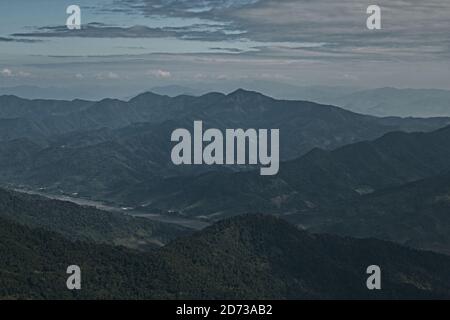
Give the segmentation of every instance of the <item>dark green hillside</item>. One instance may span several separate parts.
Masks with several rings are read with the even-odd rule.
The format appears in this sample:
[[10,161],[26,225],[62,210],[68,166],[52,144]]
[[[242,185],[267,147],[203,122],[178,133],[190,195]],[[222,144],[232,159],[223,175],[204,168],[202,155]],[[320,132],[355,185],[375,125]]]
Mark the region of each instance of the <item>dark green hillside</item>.
[[51,231],[57,232],[69,239],[89,241],[114,245],[120,245],[133,248],[146,249],[159,246],[174,238],[189,233],[186,229],[169,224],[160,223],[141,218],[136,218],[119,213],[107,212],[88,207],[84,207],[68,202],[47,199],[42,197],[19,193],[0,189],[0,216],[24,225],[32,227],[39,227]]
[[[174,298],[207,299],[216,298],[245,299],[264,298],[291,299],[314,298],[322,299],[383,298],[401,299],[410,298],[450,298],[450,257],[411,250],[386,242],[375,240],[356,240],[323,235],[310,235],[277,218],[266,216],[244,216],[221,222],[190,237],[178,240],[154,253],[139,253],[109,246],[69,242],[56,234],[20,226],[0,218],[0,253],[2,260],[0,267],[0,298],[131,298],[135,299]],[[82,268],[82,290],[76,293],[70,292],[65,288],[67,265],[76,264]],[[382,291],[374,292],[366,289],[366,267],[377,263],[382,269]]]
[[326,232],[357,237],[371,237],[393,241],[417,248],[437,251],[450,254],[450,173],[440,176],[434,177],[393,188],[389,188],[351,201],[336,202],[331,208],[310,211],[285,217],[290,221],[300,224],[304,227],[317,232]]
[[[43,187],[54,192],[61,190],[72,193],[78,193],[84,196],[110,199],[109,194],[126,190],[131,186],[141,183],[153,184],[155,180],[165,176],[188,175],[208,171],[214,168],[201,168],[197,166],[181,167],[173,165],[170,159],[171,146],[170,137],[173,128],[182,127],[184,123],[177,123],[171,121],[160,124],[137,124],[118,130],[103,129],[62,135],[54,138],[49,147],[42,149],[26,139],[5,142],[0,144],[0,150],[5,150],[4,159],[0,154],[0,164],[5,163],[0,172],[4,181],[17,184],[25,184],[35,188]],[[216,169],[220,171],[229,170],[224,167]]]
[[273,177],[260,176],[258,171],[235,173],[218,173],[214,172],[194,177],[185,177],[168,179],[154,187],[150,184],[140,185],[130,189],[125,195],[121,194],[122,200],[130,199],[150,203],[150,207],[166,210],[176,210],[189,215],[209,215],[215,219],[228,215],[253,211],[272,213],[287,213],[300,212],[314,208],[333,207],[335,201],[356,198],[363,194],[437,175],[450,169],[450,126],[430,133],[406,133],[398,132],[390,133],[374,141],[352,144],[332,151],[314,150],[301,158],[280,164],[280,173]]

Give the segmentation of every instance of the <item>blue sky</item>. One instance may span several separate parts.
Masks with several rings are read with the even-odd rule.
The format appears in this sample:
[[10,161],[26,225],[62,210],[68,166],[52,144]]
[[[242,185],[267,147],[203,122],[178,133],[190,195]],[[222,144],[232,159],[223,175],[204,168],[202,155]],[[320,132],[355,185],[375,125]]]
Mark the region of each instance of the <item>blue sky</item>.
[[[374,1],[336,0],[127,0],[54,0],[14,1],[0,0],[0,87],[28,85],[73,87],[78,86],[92,87],[100,85],[141,90],[154,86],[174,84],[197,86],[214,83],[240,86],[243,81],[269,81],[304,86],[314,85],[380,87],[384,86],[450,89],[450,0],[378,0],[382,10],[382,30],[372,31],[366,29],[366,8]],[[82,10],[82,30],[69,31],[64,25],[67,18],[66,7],[72,4],[78,4]]]

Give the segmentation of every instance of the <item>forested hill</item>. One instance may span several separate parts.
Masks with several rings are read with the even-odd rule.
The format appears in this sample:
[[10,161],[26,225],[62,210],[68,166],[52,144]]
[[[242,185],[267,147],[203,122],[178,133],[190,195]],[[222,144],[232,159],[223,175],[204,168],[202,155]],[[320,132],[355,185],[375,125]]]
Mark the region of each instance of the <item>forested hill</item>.
[[[400,299],[411,298],[450,298],[450,257],[408,249],[386,242],[375,240],[357,240],[325,235],[313,235],[300,231],[286,222],[270,216],[246,215],[226,220],[186,238],[180,239],[153,253],[140,253],[121,248],[79,242],[73,243],[54,233],[22,226],[0,218],[0,254],[2,261],[0,268],[0,298],[42,299],[47,298],[99,298],[150,299],[181,298],[188,299],[235,298],[251,299],[260,298],[290,299],[299,298],[337,299],[386,298]],[[75,292],[66,289],[66,267],[73,264],[80,265],[82,272],[82,290]],[[374,263],[382,268],[382,291],[369,291],[366,287],[366,268]]]
[[44,197],[0,189],[0,216],[27,226],[40,228],[56,232],[71,240],[81,240],[114,245],[119,245],[137,249],[146,250],[150,248],[157,247],[179,236],[189,234],[190,230],[171,224],[166,224],[153,221],[143,218],[137,218],[118,212],[108,212],[85,206],[81,206],[68,202],[48,199]]

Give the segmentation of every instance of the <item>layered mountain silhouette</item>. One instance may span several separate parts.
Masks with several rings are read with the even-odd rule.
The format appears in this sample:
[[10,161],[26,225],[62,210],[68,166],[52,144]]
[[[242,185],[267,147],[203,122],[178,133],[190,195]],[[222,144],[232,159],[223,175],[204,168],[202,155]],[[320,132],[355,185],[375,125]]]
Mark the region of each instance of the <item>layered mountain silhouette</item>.
[[400,89],[385,87],[387,88],[372,89],[355,92],[333,99],[332,103],[343,107],[354,112],[384,117],[388,116],[421,117],[427,117],[446,116],[450,115],[450,91],[446,90],[428,89]]
[[384,189],[357,199],[337,202],[328,208],[313,209],[284,217],[288,220],[314,232],[326,232],[364,238],[370,237],[389,240],[413,247],[450,254],[450,173],[437,176],[395,187]]
[[[2,262],[0,269],[0,298],[41,299],[57,298],[150,299],[374,299],[444,299],[450,297],[450,257],[432,253],[416,251],[378,240],[357,240],[333,236],[308,234],[277,218],[258,215],[248,215],[221,222],[189,237],[171,243],[167,246],[154,252],[140,253],[121,248],[78,242],[71,242],[54,233],[22,226],[0,218],[0,232],[2,236],[0,247]],[[66,287],[66,268],[75,263],[81,267],[83,279],[81,291],[69,291]],[[366,286],[366,267],[376,264],[382,269],[382,290],[369,291]]]
[[[450,298],[450,257],[413,248],[450,254],[450,118],[380,118],[358,114],[335,107],[308,102],[278,100],[253,92],[239,90],[227,95],[212,93],[197,97],[184,95],[172,97],[146,93],[127,101],[108,99],[97,101],[26,100],[11,96],[0,97],[0,183],[10,188],[38,189],[43,193],[63,193],[132,208],[131,213],[159,213],[163,215],[207,220],[212,226],[196,233],[181,227],[126,215],[121,212],[109,212],[0,188],[0,298],[40,299],[46,298],[203,299],[391,299]],[[175,128],[191,128],[194,120],[202,120],[206,128],[280,128],[282,162],[277,176],[261,176],[257,168],[246,166],[174,166],[170,160],[170,135]],[[66,289],[66,267],[73,264],[80,265],[83,273],[83,290],[74,293]],[[369,291],[366,286],[366,268],[378,264],[382,271],[382,291]]]
[[150,183],[138,185],[125,194],[123,190],[118,196],[122,199],[130,199],[138,203],[147,203],[150,208],[157,208],[165,210],[177,210],[187,215],[206,216],[211,219],[216,219],[224,216],[252,211],[282,214],[301,212],[316,208],[333,207],[336,200],[353,199],[374,191],[396,186],[437,175],[450,169],[450,126],[430,133],[413,133],[393,132],[373,141],[357,143],[339,148],[333,151],[327,151],[316,149],[302,157],[281,164],[279,174],[273,177],[261,177],[257,171],[235,173],[213,172],[195,176],[166,179],[154,185]]
[[36,188],[44,188],[53,192],[61,190],[72,193],[77,192],[84,196],[115,200],[125,195],[130,188],[169,177],[196,175],[213,170],[222,171],[249,169],[233,167],[175,167],[170,161],[170,133],[177,128],[191,128],[194,120],[203,120],[205,127],[226,128],[279,128],[281,133],[280,153],[282,160],[291,160],[303,155],[315,148],[329,150],[358,141],[374,139],[394,130],[411,131],[431,131],[450,123],[450,118],[421,119],[417,118],[379,118],[357,114],[335,107],[300,101],[275,100],[255,92],[238,90],[228,95],[213,92],[199,97],[187,96],[168,97],[146,92],[126,102],[112,99],[107,99],[97,102],[78,100],[70,101],[28,100],[10,96],[0,96],[0,181],[4,183],[24,184]]
[[77,100],[70,101],[46,100],[28,100],[10,96],[0,96],[0,118],[3,122],[0,134],[0,141],[11,140],[18,138],[28,138],[34,141],[65,133],[94,130],[103,128],[116,129],[143,122],[157,124],[170,120],[185,123],[191,123],[195,120],[203,120],[206,126],[212,126],[218,128],[278,128],[284,131],[285,151],[284,158],[298,156],[316,147],[329,149],[353,142],[375,138],[389,131],[398,130],[420,131],[436,129],[450,123],[450,118],[415,119],[411,118],[379,118],[357,114],[335,107],[300,101],[276,100],[258,93],[240,89],[228,95],[217,93],[210,93],[199,97],[187,96],[168,97],[150,93],[144,93],[126,102],[109,98],[96,102]]

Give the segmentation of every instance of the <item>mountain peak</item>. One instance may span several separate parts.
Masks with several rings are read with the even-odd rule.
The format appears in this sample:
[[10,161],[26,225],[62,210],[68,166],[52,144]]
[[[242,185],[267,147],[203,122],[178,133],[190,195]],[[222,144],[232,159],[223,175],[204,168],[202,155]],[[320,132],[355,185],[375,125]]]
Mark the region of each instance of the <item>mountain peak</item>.
[[240,88],[236,90],[227,95],[230,97],[239,97],[256,96],[264,96],[264,95],[258,92],[244,89],[242,88]]
[[148,91],[143,93],[142,93],[129,100],[129,102],[134,102],[144,100],[152,99],[159,98],[157,99],[165,98],[169,98],[169,96],[165,95],[161,95]]
[[15,95],[9,94],[5,95],[1,95],[0,98],[5,100],[18,100],[16,101],[26,100],[26,99],[19,97]]
[[252,246],[255,243],[267,243],[273,246],[279,240],[284,239],[288,242],[294,238],[301,241],[305,245],[314,239],[314,236],[302,231],[282,218],[267,214],[251,214],[249,213],[228,218],[220,221],[201,232],[196,236],[210,240],[215,242],[217,246],[226,246],[236,242],[245,243]]

